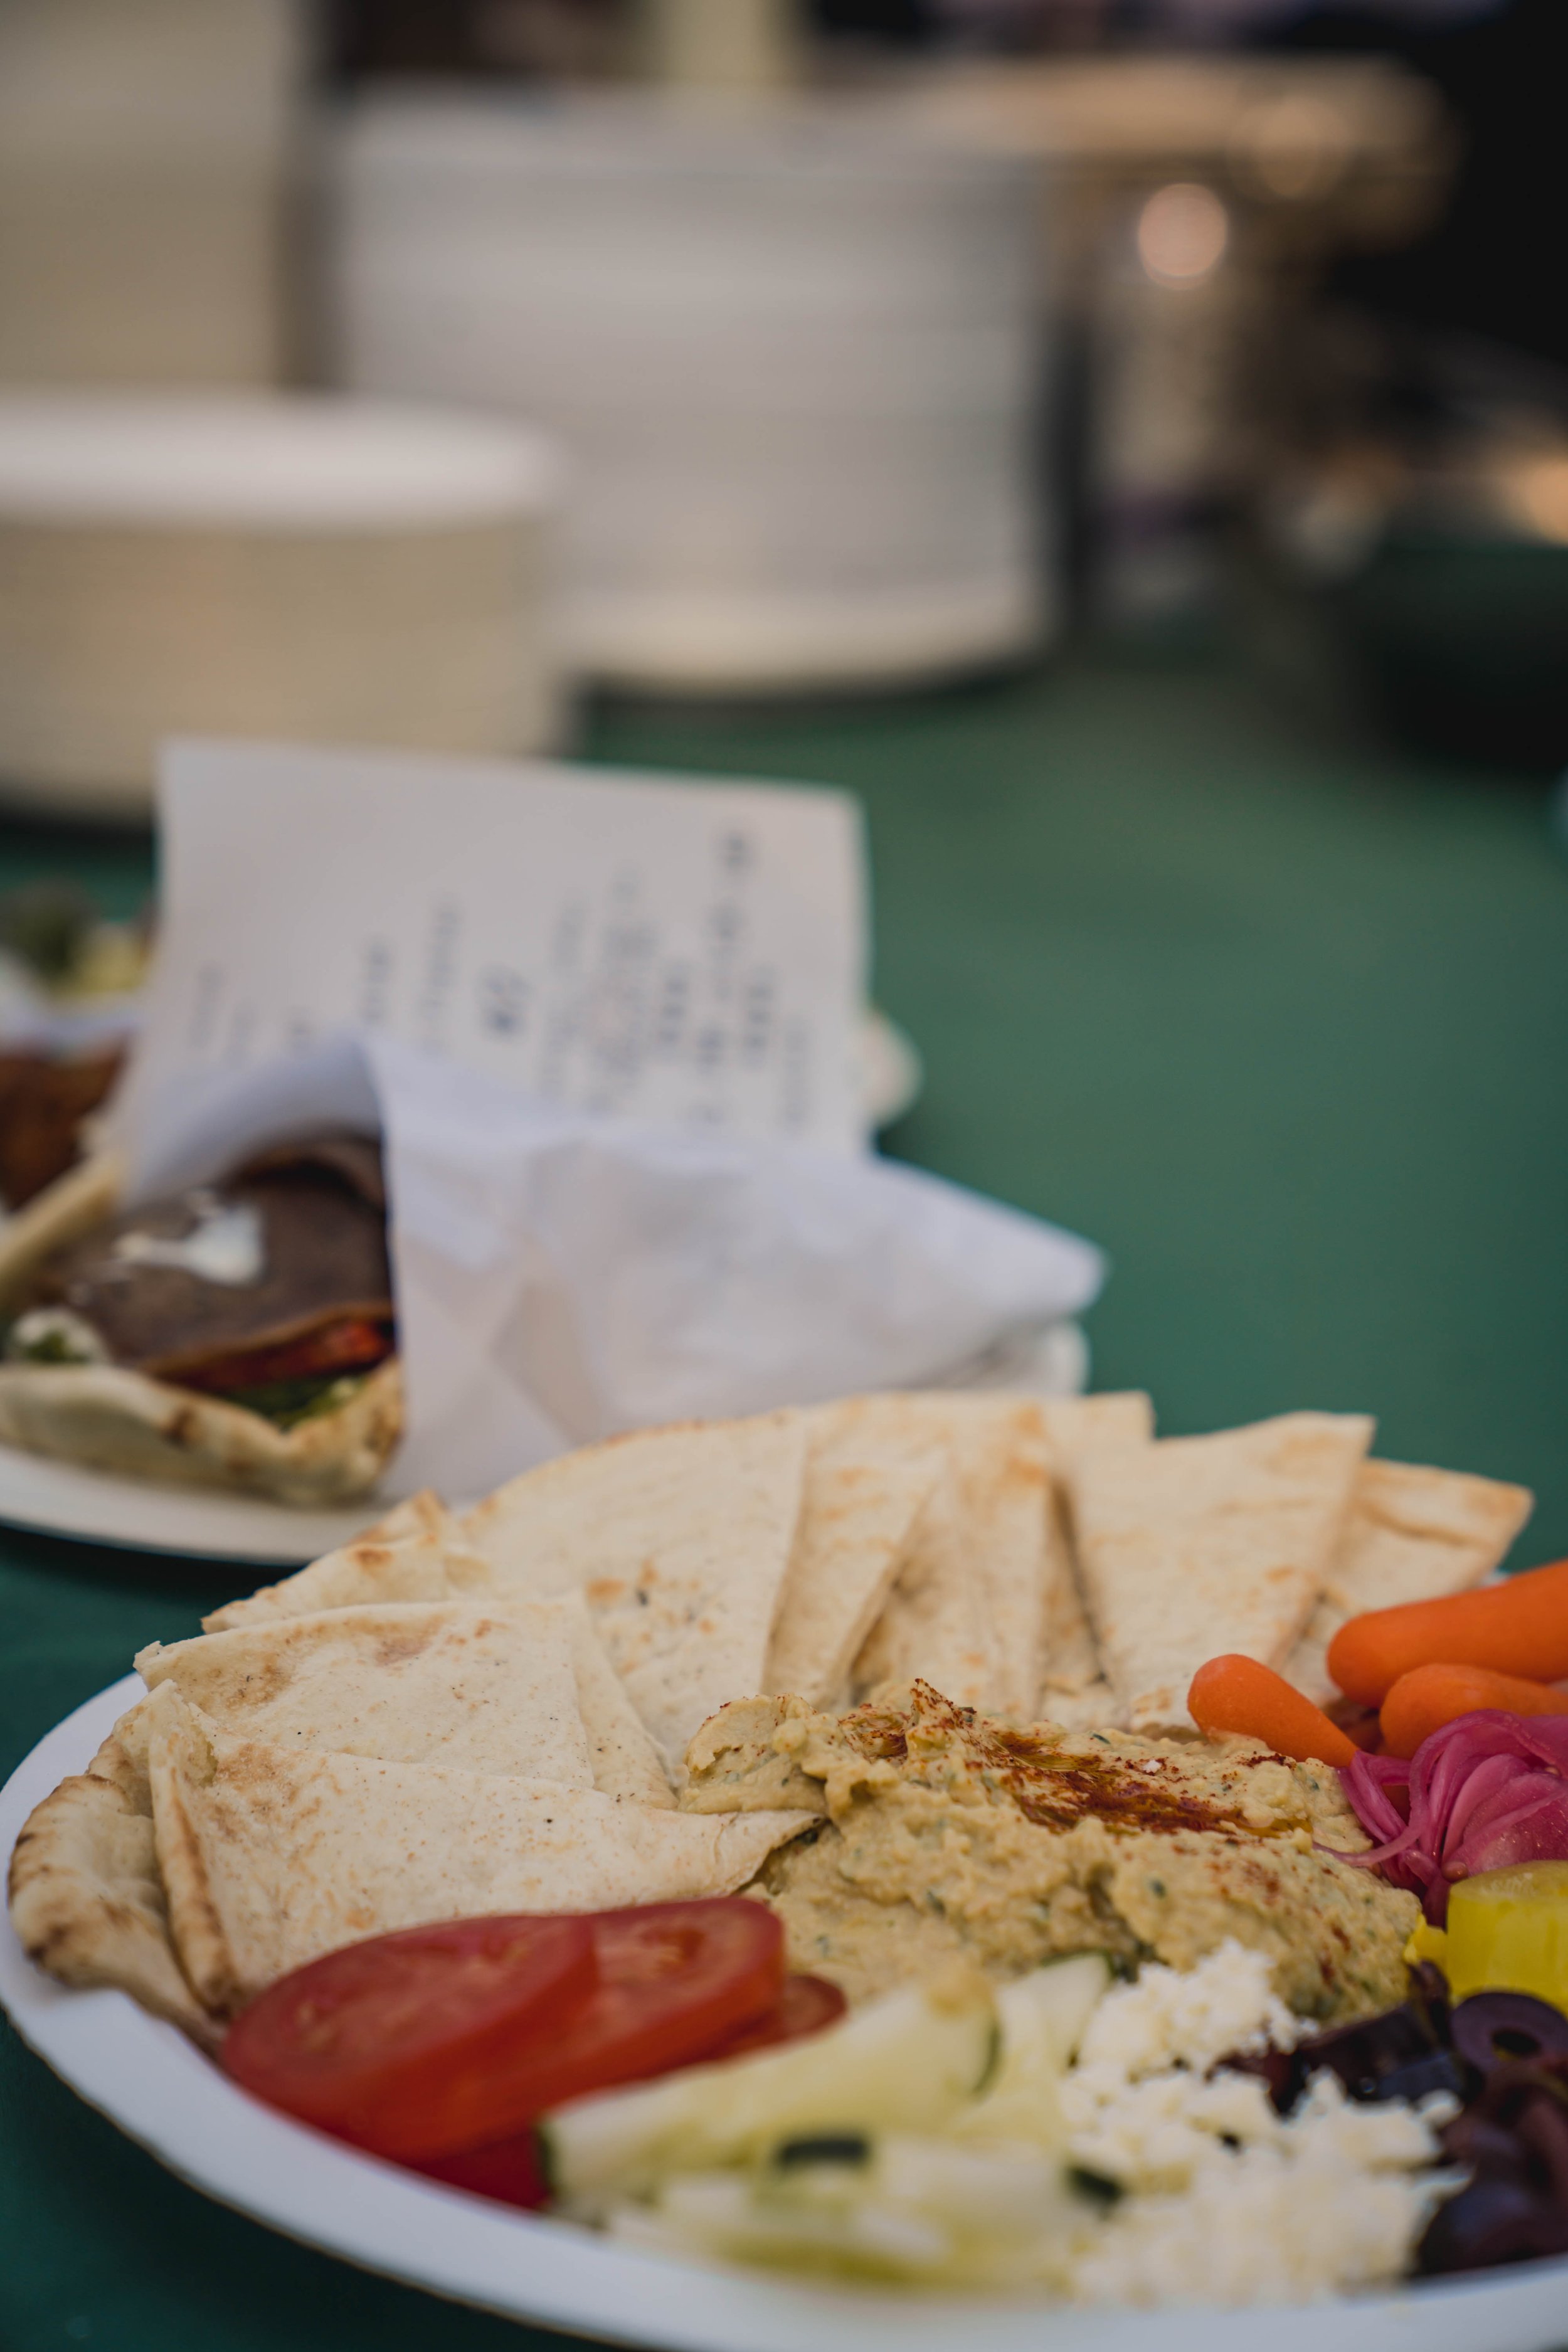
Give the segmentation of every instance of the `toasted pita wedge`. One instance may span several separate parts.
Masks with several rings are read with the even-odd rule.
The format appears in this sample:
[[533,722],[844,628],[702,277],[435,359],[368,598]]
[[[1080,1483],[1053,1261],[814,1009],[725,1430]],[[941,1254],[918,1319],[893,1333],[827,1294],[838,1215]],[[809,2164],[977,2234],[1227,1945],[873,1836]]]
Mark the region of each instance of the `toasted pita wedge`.
[[768,1648],[763,1689],[801,1696],[818,1706],[829,1705],[840,1691],[905,1559],[915,1525],[942,1469],[941,1449],[911,1438],[900,1418],[900,1399],[867,1396],[816,1409],[810,1415],[802,1511]]
[[362,1530],[358,1542],[390,1544],[418,1536],[456,1542],[459,1539],[457,1517],[433,1489],[424,1488],[394,1506],[381,1517]]
[[186,1700],[225,1728],[292,1749],[328,1749],[392,1761],[447,1763],[471,1772],[527,1777],[582,1788],[593,1786],[588,1747],[578,1707],[568,1606],[519,1599],[513,1606],[405,1602],[338,1610],[144,1649],[135,1664],[151,1691],[172,1680]]
[[753,1875],[767,1853],[805,1824],[801,1813],[757,1813],[719,1820],[619,1805],[595,1791],[523,1779],[488,1778],[445,1765],[416,1765],[280,1747],[227,1732],[184,1701],[171,1683],[154,1694],[149,1756],[156,1843],[174,1939],[185,1976],[208,2011],[226,2016],[286,1970],[353,1940],[401,1927],[489,1913],[580,1911],[734,1892]]
[[1044,1668],[1037,1711],[1041,1717],[1075,1728],[1110,1727],[1117,1722],[1115,1697],[1100,1668],[1100,1657],[1083,1601],[1073,1541],[1068,1468],[1089,1450],[1151,1442],[1155,1425],[1152,1403],[1146,1393],[1133,1391],[1044,1400],[1041,1408],[1053,1456],[1053,1496],[1056,1540],[1066,1555],[1065,1563],[1047,1582]]
[[1459,1592],[1479,1583],[1500,1562],[1534,1507],[1532,1494],[1521,1486],[1440,1470],[1373,1460],[1364,1463],[1356,1481],[1351,1514],[1324,1591],[1305,1633],[1289,1654],[1282,1672],[1320,1706],[1340,1696],[1327,1672],[1326,1650],[1336,1631],[1352,1614]]
[[944,1465],[913,1532],[902,1569],[852,1672],[855,1696],[922,1677],[955,1701],[1026,1718],[1034,1711],[1043,1654],[1047,1584],[1063,1565],[1050,1544],[1048,1455],[1038,1401],[1007,1395],[929,1393],[876,1401],[899,1412],[917,1456],[939,1453]]
[[1068,1471],[1085,1599],[1121,1720],[1136,1730],[1192,1727],[1184,1699],[1193,1673],[1210,1656],[1236,1651],[1279,1668],[1284,1662],[1322,1592],[1373,1426],[1368,1418],[1302,1412],[1215,1434],[1088,1452]]
[[60,1981],[79,1988],[116,1987],[206,2042],[211,2028],[181,1972],[170,1937],[166,1907],[155,1855],[142,1707],[121,1720],[85,1773],[68,1778],[28,1816],[13,1852],[9,1874],[10,1913],[16,1935],[29,1958]]
[[1153,1438],[1154,1418],[1151,1398],[1142,1391],[1112,1391],[1100,1393],[1040,1399],[1039,1408],[1057,1465],[1062,1469],[1089,1449],[1099,1450],[1110,1446],[1147,1444]]
[[326,1555],[279,1582],[216,1610],[203,1620],[205,1632],[213,1633],[366,1603],[485,1597],[506,1589],[493,1568],[459,1539],[454,1528],[418,1526],[391,1537],[372,1528],[353,1543]]
[[561,1457],[513,1481],[464,1516],[464,1537],[509,1583],[540,1595],[581,1591],[601,1638],[671,1775],[678,1778],[687,1740],[728,1697],[756,1693],[764,1679],[768,1643],[800,1513],[808,1421],[803,1412],[783,1411],[745,1420],[677,1426],[631,1434]]
[[601,1790],[615,1798],[668,1806],[674,1801],[649,1740],[605,1662],[578,1595],[545,1601],[514,1592],[499,1602],[394,1603],[345,1608],[199,1637],[167,1648],[154,1643],[135,1661],[151,1690],[172,1679],[186,1699],[224,1727],[283,1747],[338,1751],[401,1762],[439,1762],[469,1770]]

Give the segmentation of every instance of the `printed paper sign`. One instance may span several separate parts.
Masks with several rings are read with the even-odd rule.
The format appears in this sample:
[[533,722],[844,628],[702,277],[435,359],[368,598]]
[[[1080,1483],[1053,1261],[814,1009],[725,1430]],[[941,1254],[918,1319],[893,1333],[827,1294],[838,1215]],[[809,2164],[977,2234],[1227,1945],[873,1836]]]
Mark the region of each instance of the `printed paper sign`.
[[128,1119],[170,1079],[200,1070],[240,1070],[347,1029],[396,1039],[468,1066],[524,1096],[580,1110],[854,1151],[866,1142],[856,1058],[867,987],[866,882],[858,808],[848,796],[823,790],[680,780],[531,761],[514,765],[247,743],[185,741],[167,747],[161,767],[161,938],[142,1039],[123,1108]]

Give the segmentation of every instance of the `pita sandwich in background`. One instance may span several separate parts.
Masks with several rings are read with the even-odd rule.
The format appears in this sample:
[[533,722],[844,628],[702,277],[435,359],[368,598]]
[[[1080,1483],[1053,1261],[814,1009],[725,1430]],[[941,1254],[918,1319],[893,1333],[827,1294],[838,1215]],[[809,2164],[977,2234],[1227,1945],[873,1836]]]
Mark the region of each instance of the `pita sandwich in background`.
[[173,1939],[184,1975],[208,2012],[226,2017],[281,1974],[341,1946],[399,1927],[491,1913],[584,1911],[732,1893],[753,1876],[769,1852],[809,1823],[801,1812],[757,1812],[723,1819],[623,1806],[594,1790],[532,1780],[479,1776],[454,1766],[403,1763],[276,1745],[225,1730],[166,1684],[150,1700],[149,1765],[156,1851]]
[[463,1536],[510,1586],[543,1596],[579,1591],[591,1610],[596,1632],[673,1778],[679,1776],[686,1745],[701,1722],[736,1694],[761,1690],[771,1633],[801,1510],[809,1416],[796,1409],[742,1420],[687,1424],[630,1434],[558,1458],[514,1480],[463,1517]]
[[113,1364],[0,1365],[0,1443],[116,1475],[179,1486],[228,1488],[301,1507],[343,1505],[363,1496],[381,1475],[404,1433],[403,1376],[397,1358],[390,1358],[367,1375],[343,1404],[286,1429],[233,1402]]
[[868,1395],[818,1408],[810,1412],[802,1507],[768,1646],[761,1690],[804,1696],[815,1706],[832,1707],[845,1689],[854,1661],[889,1593],[942,1468],[942,1454],[911,1432],[902,1399]]
[[1215,1434],[1088,1452],[1069,1470],[1074,1525],[1085,1599],[1120,1721],[1136,1731],[1191,1727],[1184,1698],[1193,1675],[1209,1657],[1234,1651],[1281,1667],[1324,1591],[1374,1424],[1365,1416],[1301,1412]]
[[1370,1459],[1358,1474],[1349,1518],[1325,1588],[1306,1632],[1289,1654],[1282,1671],[1298,1688],[1323,1706],[1340,1696],[1327,1671],[1326,1652],[1334,1634],[1352,1614],[1456,1593],[1478,1584],[1500,1564],[1533,1507],[1533,1496],[1522,1487],[1478,1476]]

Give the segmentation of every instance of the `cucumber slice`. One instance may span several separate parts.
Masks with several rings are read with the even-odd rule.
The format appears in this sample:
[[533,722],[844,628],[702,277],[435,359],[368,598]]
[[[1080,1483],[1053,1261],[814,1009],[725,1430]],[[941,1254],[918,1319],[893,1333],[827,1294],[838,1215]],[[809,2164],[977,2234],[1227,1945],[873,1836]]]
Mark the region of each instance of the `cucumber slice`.
[[864,2168],[825,2167],[816,2172],[734,2171],[679,2176],[665,2183],[653,2205],[619,2208],[609,2216],[614,2233],[639,2242],[801,2272],[929,2284],[1002,2285],[1054,2280],[1083,2221],[1057,2162],[1042,2155],[1015,2151],[1009,2155],[963,2149],[943,2139],[893,2134],[879,2143],[873,2161]]
[[1089,2017],[1112,1981],[1109,1963],[1101,1953],[1085,1953],[1058,1960],[1005,1987],[997,1997],[1003,2036],[1000,2063],[984,2094],[955,2117],[952,2130],[967,2144],[1021,2144],[1058,2152],[1065,2147],[1067,2128],[1058,2096],[1058,2084],[1074,2057]]
[[997,2038],[996,2005],[982,1979],[966,1977],[957,1988],[906,1988],[868,2004],[834,2028],[783,2049],[685,2071],[647,2085],[593,2096],[555,2110],[541,2126],[549,2173],[558,2198],[590,2209],[608,2198],[644,2194],[664,2175],[755,2160],[782,2140],[803,2134],[919,2132],[939,2129],[982,2084],[993,2064]]

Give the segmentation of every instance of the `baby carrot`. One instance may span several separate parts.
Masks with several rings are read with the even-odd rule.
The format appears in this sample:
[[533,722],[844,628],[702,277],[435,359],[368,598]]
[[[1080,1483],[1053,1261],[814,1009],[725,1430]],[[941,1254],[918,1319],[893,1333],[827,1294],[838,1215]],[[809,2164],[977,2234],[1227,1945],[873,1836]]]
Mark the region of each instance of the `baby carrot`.
[[1297,1759],[1314,1759],[1335,1766],[1349,1765],[1357,1751],[1352,1742],[1323,1712],[1272,1669],[1245,1655],[1230,1654],[1208,1661],[1194,1675],[1188,1694],[1188,1709],[1205,1734],[1238,1734],[1258,1738],[1279,1753]]
[[1386,1753],[1408,1759],[1429,1734],[1462,1715],[1482,1709],[1499,1709],[1518,1715],[1568,1714],[1568,1694],[1540,1683],[1481,1667],[1433,1662],[1415,1668],[1397,1678],[1384,1701],[1379,1720]]
[[1363,1613],[1346,1622],[1330,1643],[1327,1664],[1330,1675],[1343,1693],[1365,1705],[1379,1706],[1399,1675],[1427,1664],[1463,1664],[1547,1683],[1568,1677],[1568,1559],[1508,1578],[1495,1586]]

